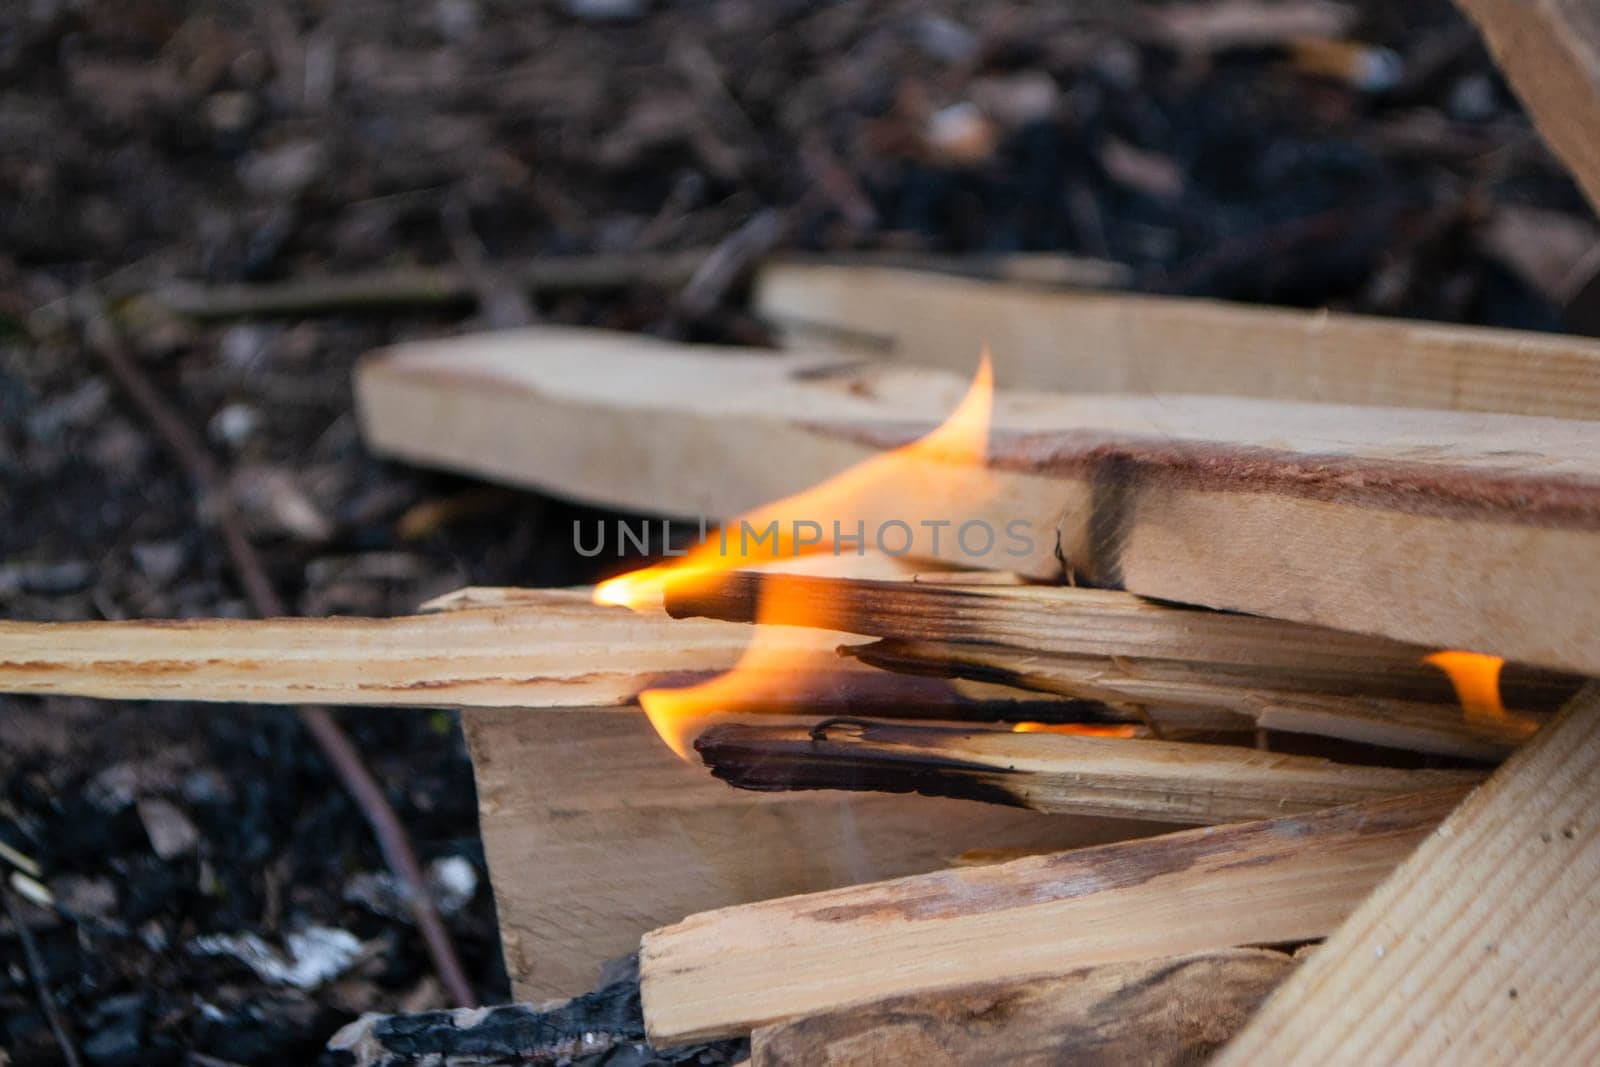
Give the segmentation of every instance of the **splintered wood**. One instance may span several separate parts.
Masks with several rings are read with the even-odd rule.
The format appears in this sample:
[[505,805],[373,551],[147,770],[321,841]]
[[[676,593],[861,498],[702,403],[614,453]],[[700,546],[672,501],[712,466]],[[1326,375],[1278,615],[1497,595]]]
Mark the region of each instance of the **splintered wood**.
[[1327,936],[1466,794],[1451,788],[1276,820],[1197,830],[985,867],[961,869],[702,913],[646,936],[641,943],[642,995],[647,1031],[658,1045],[750,1031],[756,1027],[886,996],[1248,944],[1293,942]]
[[1153,833],[1155,824],[1106,819],[1057,820],[1026,811],[952,800],[824,793],[760,796],[736,792],[672,755],[637,711],[481,709],[463,711],[463,726],[473,758],[484,846],[493,883],[506,963],[516,997],[529,1001],[578,994],[592,988],[602,962],[635,951],[641,934],[700,910],[943,868],[971,849],[1055,850]]
[[[1444,672],[1426,662],[1426,648],[1251,616],[1184,609],[1110,591],[1034,586],[963,586],[731,572],[672,582],[663,599],[669,614],[751,622],[762,604],[769,622],[792,621],[891,639],[882,643],[845,649],[851,657],[892,670],[960,676],[1085,699],[1155,709],[1207,709],[1235,715],[1256,726],[1457,756],[1494,759],[1525,739],[1533,725],[1577,688],[1577,678],[1512,665],[1500,675],[1502,694],[1512,713],[1465,715]],[[1156,726],[1165,721],[1160,711],[1150,712]]]
[[813,727],[734,725],[713,726],[699,734],[694,747],[715,776],[741,788],[762,791],[844,789],[954,797],[1022,807],[1046,813],[1131,817],[1186,824],[1210,824],[1308,812],[1359,801],[1475,782],[1482,777],[1478,772],[1357,766],[1238,747],[1075,736],[1046,732],[1013,732],[853,720],[831,720]]
[[[37,624],[0,621],[0,691],[129,699],[432,706],[566,706],[628,703],[645,687],[695,682],[734,665],[748,643],[748,631],[724,624],[681,625],[658,612],[641,614],[591,605],[588,591],[538,590],[520,598],[518,605],[393,619],[181,620]],[[798,651],[832,648],[826,634],[777,634]]]
[[[1579,420],[1404,409],[1368,409],[1229,397],[1012,394],[997,394],[986,469],[887,483],[851,501],[846,514],[791,517],[863,526],[869,543],[893,521],[910,527],[914,553],[1057,579],[1074,577],[1166,599],[1308,622],[1429,645],[1490,652],[1544,666],[1600,673],[1600,498],[1600,430]],[[816,357],[719,352],[595,332],[549,329],[402,346],[365,361],[357,383],[364,429],[374,447],[391,455],[491,476],[627,509],[726,518],[792,494],[925,433],[954,408],[966,385],[959,376],[904,366],[838,367]],[[986,523],[993,539],[964,550],[949,533],[936,549],[925,526],[929,518]]]
[[1290,974],[1295,964],[1287,954],[1257,949],[1230,949],[1176,958],[1101,965],[1054,976],[975,984],[929,993],[903,995],[756,1030],[752,1037],[751,1067],[926,1067],[930,1064],[997,1063],[1043,1066],[1069,1063],[1083,1067],[1114,1067],[1135,1063],[1148,1067],[1189,1067],[1204,1060],[1241,1028],[1265,996]]
[[1593,1063],[1600,1059],[1600,900],[1595,888],[1600,881],[1600,683],[1593,683],[1450,817],[1311,959],[1218,1061],[1224,1067],[1269,1063],[1322,1064],[1355,1063],[1415,1064]]

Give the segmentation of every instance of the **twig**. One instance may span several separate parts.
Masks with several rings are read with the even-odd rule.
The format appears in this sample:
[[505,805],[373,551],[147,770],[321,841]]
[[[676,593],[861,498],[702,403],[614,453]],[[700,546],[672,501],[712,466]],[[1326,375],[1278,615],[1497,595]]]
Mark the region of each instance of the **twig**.
[[766,209],[757,213],[719,243],[713,251],[705,257],[678,295],[676,302],[678,310],[689,319],[702,318],[713,310],[736,283],[741,280],[754,264],[774,248],[784,236],[787,226],[784,216],[776,210]]
[[[194,483],[221,536],[226,552],[257,615],[268,617],[287,615],[286,608],[244,531],[244,525],[227,491],[222,469],[196,432],[187,425],[128,355],[96,292],[86,288],[75,298],[75,308],[82,321],[86,340],[163,440]],[[418,861],[398,818],[359,754],[325,707],[305,706],[298,709],[304,723],[371,826],[385,860],[398,879],[435,966],[452,999],[465,1008],[477,1005],[447,932],[434,909]]]
[[32,933],[14,902],[10,890],[0,885],[0,899],[22,945],[24,961],[35,986],[40,1006],[68,1067],[82,1067],[76,1048],[58,1012],[50,994],[47,972]]

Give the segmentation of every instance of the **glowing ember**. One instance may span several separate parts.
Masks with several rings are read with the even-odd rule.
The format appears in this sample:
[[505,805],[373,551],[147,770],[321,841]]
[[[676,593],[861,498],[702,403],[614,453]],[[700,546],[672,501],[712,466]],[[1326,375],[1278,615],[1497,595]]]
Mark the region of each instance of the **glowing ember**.
[[[729,523],[727,538],[714,535],[677,562],[647,567],[604,582],[594,591],[595,602],[639,609],[659,605],[666,582],[690,581],[806,554],[841,551],[849,536],[839,532],[854,529],[869,516],[880,514],[884,498],[914,502],[959,496],[970,504],[982,499],[991,482],[984,470],[993,400],[992,368],[986,351],[977,373],[964,398],[944,423],[914,443],[877,455],[804,492],[761,507]],[[811,625],[820,620],[808,615],[808,609],[777,586],[763,593],[751,646],[733,670],[705,683],[681,689],[653,689],[640,693],[639,700],[657,733],[681,758],[690,759],[688,744],[700,730],[721,718],[726,711],[781,696],[781,689],[822,666],[793,650],[776,647],[764,637],[769,624]],[[776,536],[751,545],[748,537],[731,535],[748,527],[762,531],[775,524]]]
[[1019,722],[1012,725],[1012,732],[1021,733],[1049,733],[1075,736],[1121,738],[1132,738],[1137,736],[1137,726],[1130,724],[1098,724],[1064,723]]
[[1426,655],[1423,661],[1440,668],[1449,676],[1468,721],[1497,731],[1532,735],[1539,723],[1508,711],[1503,704],[1500,691],[1500,676],[1505,660],[1501,657],[1457,650],[1445,650]]

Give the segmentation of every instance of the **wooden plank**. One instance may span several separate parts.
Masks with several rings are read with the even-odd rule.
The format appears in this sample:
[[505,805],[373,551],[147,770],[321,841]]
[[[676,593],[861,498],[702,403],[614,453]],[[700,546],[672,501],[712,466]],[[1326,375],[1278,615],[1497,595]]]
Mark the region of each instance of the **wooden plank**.
[[1191,729],[1176,712],[1216,712],[1232,719],[1196,724],[1202,729],[1234,730],[1256,728],[1329,737],[1373,745],[1473,759],[1498,760],[1528,738],[1543,719],[1540,713],[1473,708],[1465,712],[1453,695],[1434,690],[1434,700],[1407,700],[1378,694],[1384,676],[1371,675],[1372,692],[1307,691],[1318,682],[1317,674],[1263,670],[1188,661],[1042,654],[994,644],[888,639],[870,644],[841,646],[840,653],[884,669],[1005,684],[1028,690],[1093,701],[1146,718],[1161,737],[1173,737],[1168,729]]
[[[896,639],[887,649],[854,645],[848,655],[886,666],[920,657],[958,674],[963,661],[977,667],[976,676],[1019,685],[1056,685],[1065,693],[1081,682],[1083,695],[1113,702],[1119,694],[1155,704],[1224,706],[1215,694],[1194,695],[1196,672],[1218,686],[1258,687],[1287,694],[1371,698],[1361,708],[1347,707],[1348,716],[1415,729],[1444,743],[1480,736],[1502,742],[1521,741],[1526,733],[1483,731],[1461,717],[1455,691],[1442,670],[1424,661],[1426,647],[1257,617],[1184,608],[1118,592],[1058,586],[965,586],[933,582],[901,583],[733,571],[671,581],[664,589],[664,607],[675,616],[752,622],[761,610],[764,619]],[[1501,671],[1500,688],[1506,703],[1517,713],[1552,710],[1578,690],[1579,677],[1509,664]],[[1267,706],[1241,700],[1234,710],[1249,715],[1280,713],[1291,722],[1286,696]],[[1335,711],[1321,701],[1300,701],[1293,712],[1310,718]],[[1073,667],[1071,657],[1101,661],[1100,674]],[[1405,747],[1403,732],[1386,742]],[[1435,712],[1410,705],[1435,704]]]
[[1154,824],[1088,818],[1063,820],[1023,811],[944,800],[826,793],[759,796],[734,790],[671,755],[639,713],[556,710],[533,715],[513,709],[463,711],[463,725],[473,757],[484,845],[493,881],[506,961],[517,999],[532,1000],[582,993],[593,987],[600,962],[635,950],[643,933],[697,911],[940,868],[964,852],[982,848],[1062,848],[1153,832]]
[[1113,1067],[1135,1063],[1149,1067],[1186,1067],[1203,1062],[1243,1025],[1266,995],[1291,973],[1294,963],[1285,953],[1256,949],[1230,949],[1176,958],[1103,965],[1049,977],[995,982],[896,997],[760,1029],[752,1036],[751,1067],[926,1067],[931,1064],[1076,1065],[1080,1067]]
[[[1600,671],[1600,424],[1571,420],[1190,397],[999,395],[987,471],[932,462],[916,476],[887,476],[836,504],[841,511],[782,520],[864,526],[868,542],[896,547],[895,522],[909,526],[910,552],[1048,577],[1076,576],[1158,597],[1505,656],[1545,666]],[[616,335],[538,330],[405,346],[366,362],[357,382],[364,425],[371,445],[389,454],[499,477],[614,506],[718,518],[784,498],[881,451],[914,440],[954,407],[966,383],[938,372],[877,366],[822,372],[812,358],[710,353]],[[948,531],[981,519],[994,537],[972,536],[968,553]],[[931,545],[937,521],[952,521],[938,550]]]
[[[670,620],[658,607],[635,611],[592,604],[589,589],[466,589],[424,606],[436,614],[384,619],[354,618],[47,623],[0,622],[0,691],[129,699],[443,707],[560,707],[632,704],[641,690],[702,682],[740,663],[753,638],[750,628],[726,623]],[[1078,720],[1095,711],[1075,699],[988,687],[968,693],[939,679],[896,676],[834,655],[844,634],[772,626],[761,637],[767,647],[793,654],[787,664],[768,659],[747,669],[764,678],[762,699],[749,701],[741,711],[819,716],[849,714],[997,722]]]
[[1227,1067],[1264,1063],[1500,1064],[1521,1062],[1590,1063],[1600,1060],[1600,900],[1594,889],[1600,878],[1600,684],[1589,686],[1454,814],[1386,881],[1263,1009],[1260,1015],[1216,1062]]
[[[629,703],[641,689],[702,679],[736,664],[750,640],[749,628],[726,624],[672,621],[659,611],[641,613],[592,605],[586,590],[528,590],[515,606],[386,619],[185,620],[63,623],[0,622],[0,692],[69,694],[116,699],[435,706],[563,706]],[[830,651],[837,642],[824,633],[803,634],[787,629],[773,637],[800,652]]]
[[1235,946],[1314,939],[1329,934],[1463,796],[1461,790],[1446,790],[1261,822],[1214,827],[979,868],[967,868],[703,913],[645,936],[640,947],[641,985],[647,1032],[657,1044],[744,1032],[783,1020],[902,993]]
[[716,777],[742,789],[770,792],[825,789],[910,793],[1004,804],[1046,813],[1140,818],[1169,823],[1205,825],[1275,817],[1448,786],[1476,783],[1484,776],[1478,771],[1424,770],[1344,764],[1317,757],[1289,755],[1235,746],[836,718],[816,725],[723,724],[707,728],[695,739],[694,748]]
[[[1600,342],[1587,338],[1241,305],[1194,299],[1047,289],[897,270],[778,262],[764,268],[757,281],[757,310],[782,326],[793,344],[968,372],[980,347],[989,346],[1001,387],[1046,389],[1077,393],[1194,394],[1575,418],[1600,418]],[[1466,6],[1519,7],[1494,0],[1471,0]]]
[[1600,11],[1591,0],[1456,0],[1480,30],[1496,62],[1529,113],[1547,145],[1566,166],[1595,209],[1600,212],[1600,96]]

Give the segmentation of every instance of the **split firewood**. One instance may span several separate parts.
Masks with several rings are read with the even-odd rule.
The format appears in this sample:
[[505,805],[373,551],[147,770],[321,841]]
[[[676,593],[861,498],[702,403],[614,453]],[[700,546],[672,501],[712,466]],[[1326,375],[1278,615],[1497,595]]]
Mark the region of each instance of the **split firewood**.
[[645,936],[641,949],[642,996],[648,1034],[659,1043],[744,1033],[757,1027],[873,999],[958,985],[1252,944],[1288,943],[1326,936],[1395,868],[1467,792],[1451,789],[1330,809],[1308,815],[1204,829],[984,867],[968,868],[706,912]]
[[1546,143],[1567,167],[1596,210],[1600,210],[1600,145],[1594,133],[1600,126],[1600,14],[1589,0],[1457,0],[1458,6],[1474,21],[1483,35],[1496,62],[1523,103]]
[[916,1067],[969,1064],[1074,1065],[1101,1067],[1135,1063],[1152,1067],[1185,1067],[1203,1062],[1245,1024],[1263,999],[1294,969],[1295,961],[1285,953],[1260,949],[1227,949],[1179,957],[1089,967],[1060,975],[996,981],[889,998],[758,1029],[752,1036],[751,1067]]
[[[989,346],[1000,386],[1084,393],[1195,394],[1575,418],[1600,418],[1600,343],[1594,339],[1135,294],[1054,291],[902,270],[779,261],[760,272],[755,297],[758,311],[784,328],[792,343],[873,358],[892,357],[966,374],[979,347]],[[1490,0],[1466,0],[1465,7],[1491,6]]]
[[[645,688],[680,686],[706,680],[738,664],[750,642],[749,628],[716,622],[671,620],[658,610],[639,613],[592,604],[590,589],[465,590],[446,602],[448,613],[384,619],[351,618],[24,623],[0,621],[0,692],[91,696],[99,698],[261,703],[317,702],[348,705],[448,707],[560,707],[631,704]],[[780,627],[762,639],[795,655],[788,667],[763,667],[760,694],[733,711],[815,717],[849,714],[993,722],[1096,723],[1126,718],[1092,702],[993,687],[980,694],[964,693],[943,682],[905,678],[836,659],[837,634]]]
[[[663,603],[671,615],[752,623],[761,609],[767,622],[786,622],[884,638],[973,646],[964,652],[981,665],[980,645],[1000,645],[1026,653],[1133,660],[1132,673],[1147,670],[1161,678],[1156,661],[1185,661],[1221,680],[1297,693],[1360,696],[1455,705],[1455,693],[1445,672],[1426,662],[1428,647],[1279,620],[1163,604],[1123,592],[1058,586],[958,585],[934,581],[896,582],[734,571],[708,576],[687,576],[666,584]],[[1555,708],[1577,690],[1581,680],[1569,675],[1508,663],[1500,678],[1502,698],[1510,708],[1538,712]],[[990,680],[1019,681],[999,672]],[[897,644],[889,652],[917,647]]]
[[[643,614],[592,605],[585,590],[541,590],[518,608],[471,610],[417,617],[242,620],[217,619],[48,623],[0,622],[0,691],[126,699],[442,706],[462,705],[519,706],[627,703],[643,688],[701,679],[736,664],[748,642],[748,629],[717,624],[686,626],[659,613]],[[831,647],[827,639],[790,632],[776,639],[797,641],[796,649]]]
[[[977,680],[1104,703],[1109,709],[1125,708],[1130,721],[1150,721],[1164,737],[1172,730],[1212,729],[1222,731],[1257,728],[1330,737],[1372,745],[1473,759],[1498,760],[1528,738],[1543,720],[1546,713],[1460,706],[1450,694],[1439,693],[1437,700],[1406,700],[1360,692],[1308,692],[1304,675],[1180,660],[1033,653],[999,645],[960,642],[889,639],[869,644],[841,646],[839,653],[886,670]],[[1208,710],[1218,714],[1210,720],[1186,721],[1178,712],[1200,713]]]
[[1417,770],[1342,764],[1321,758],[1281,754],[1242,747],[833,718],[811,727],[729,724],[709,727],[697,737],[694,747],[715,776],[739,788],[767,792],[827,789],[905,793],[983,801],[1056,814],[1091,814],[1200,825],[1268,818],[1477,781],[1484,776],[1477,771]]
[[1518,1062],[1593,1063],[1600,1059],[1600,897],[1594,892],[1600,873],[1600,682],[1589,686],[1441,826],[1308,961],[1218,1061],[1226,1067],[1265,1063],[1505,1064]]
[[[986,471],[941,464],[941,477],[893,479],[850,497],[834,514],[786,516],[776,524],[833,521],[890,550],[1060,579],[1072,576],[1171,600],[1322,624],[1431,645],[1493,652],[1544,666],[1600,673],[1600,566],[1600,428],[1584,421],[1195,397],[1070,396],[998,395]],[[953,376],[906,367],[826,368],[814,358],[712,351],[596,331],[536,330],[401,346],[366,361],[357,379],[368,442],[380,451],[634,510],[728,517],[795,493],[863,460],[916,439],[956,406],[965,384]],[[957,527],[978,523],[963,543]]]
[[698,911],[939,869],[973,849],[1057,851],[1159,832],[1158,824],[1121,819],[1058,819],[1015,808],[912,796],[826,793],[755,794],[735,791],[677,757],[660,741],[643,715],[575,710],[465,709],[461,720],[474,764],[481,834],[494,888],[506,964],[516,998],[531,1001],[588,991],[601,961],[635,950],[642,934]]

